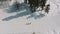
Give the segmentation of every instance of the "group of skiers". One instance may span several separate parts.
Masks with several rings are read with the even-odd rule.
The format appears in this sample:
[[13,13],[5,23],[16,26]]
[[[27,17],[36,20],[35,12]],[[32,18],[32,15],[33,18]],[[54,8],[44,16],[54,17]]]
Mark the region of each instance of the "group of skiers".
[[[32,12],[35,12],[36,10],[36,8],[41,7],[42,9],[43,10],[47,1],[48,0],[24,0],[24,3],[29,4]],[[47,8],[51,5],[47,5],[48,7],[47,6],[45,12],[49,13],[48,12],[47,10],[49,10]]]

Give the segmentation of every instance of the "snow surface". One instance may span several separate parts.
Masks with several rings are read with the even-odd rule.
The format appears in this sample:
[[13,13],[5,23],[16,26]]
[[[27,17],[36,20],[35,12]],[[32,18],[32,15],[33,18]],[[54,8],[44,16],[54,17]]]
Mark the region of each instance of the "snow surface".
[[[24,11],[26,11],[26,9],[20,11],[23,11],[23,13],[21,12],[21,14],[20,14],[20,12],[15,12],[15,13],[8,13],[6,12],[6,9],[0,9],[0,34],[32,34],[32,32],[36,32],[36,34],[60,34],[60,10],[59,10],[60,6],[59,3],[60,3],[60,0],[49,0],[49,3],[50,3],[50,11],[49,14],[46,15],[41,17],[41,15],[44,15],[39,13],[41,13],[41,11],[39,11],[32,14],[31,13],[27,11],[27,14],[26,14],[26,12],[24,12]],[[21,15],[21,14],[25,14],[25,16],[23,15],[21,18],[19,15]],[[10,17],[13,17],[13,18],[10,18]],[[4,20],[6,20],[5,22]],[[19,0],[18,0],[19,1]],[[21,1],[21,0],[20,1]],[[22,1],[23,2],[23,1]],[[28,9],[29,10],[29,9]],[[29,13],[29,14],[28,13]],[[27,14],[28,14],[28,15]],[[18,16],[17,16],[18,15]],[[29,16],[29,17],[28,16]],[[37,17],[38,16],[38,17]]]

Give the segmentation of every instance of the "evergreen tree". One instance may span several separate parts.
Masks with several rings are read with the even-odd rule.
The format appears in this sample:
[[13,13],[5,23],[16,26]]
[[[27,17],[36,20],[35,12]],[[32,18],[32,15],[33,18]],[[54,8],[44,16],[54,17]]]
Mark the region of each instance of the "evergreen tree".
[[42,11],[45,5],[47,0],[40,0],[40,5],[42,9]]
[[25,0],[26,3],[28,1],[29,4],[32,12],[35,12],[36,10],[37,7],[38,9],[39,5],[42,9],[42,11],[45,6],[47,0]]
[[27,3],[27,0],[24,0],[24,3]]
[[28,0],[30,7],[32,13],[35,12],[35,3],[34,5],[35,0]]
[[45,9],[45,12],[48,13],[50,8],[50,4],[48,4]]

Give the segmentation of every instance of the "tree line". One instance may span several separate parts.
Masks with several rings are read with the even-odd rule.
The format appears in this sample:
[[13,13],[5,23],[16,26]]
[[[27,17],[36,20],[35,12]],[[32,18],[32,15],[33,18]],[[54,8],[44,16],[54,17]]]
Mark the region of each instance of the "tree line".
[[[24,0],[24,3],[29,4],[32,12],[35,12],[38,7],[41,7],[42,9],[43,10],[47,1],[48,0]],[[45,13],[46,11],[48,14],[49,6],[50,6],[49,3],[46,7]]]

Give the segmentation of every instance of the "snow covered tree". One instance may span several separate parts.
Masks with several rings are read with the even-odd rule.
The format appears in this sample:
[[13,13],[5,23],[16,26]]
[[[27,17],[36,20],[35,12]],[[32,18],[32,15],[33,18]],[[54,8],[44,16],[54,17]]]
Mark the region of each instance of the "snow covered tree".
[[48,4],[45,9],[45,12],[48,13],[50,8],[50,4]]
[[[34,12],[36,11],[36,7],[37,8],[40,6],[42,9],[42,11],[45,5],[47,0],[24,0],[26,1],[24,2],[30,5],[31,11]],[[28,1],[28,3],[26,2]]]
[[24,0],[24,3],[27,3],[27,0]]
[[40,5],[42,9],[42,11],[45,5],[47,0],[40,0]]

